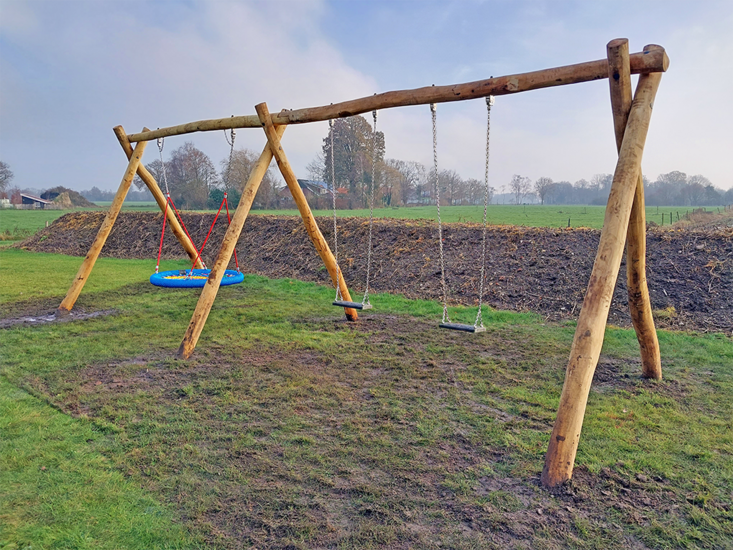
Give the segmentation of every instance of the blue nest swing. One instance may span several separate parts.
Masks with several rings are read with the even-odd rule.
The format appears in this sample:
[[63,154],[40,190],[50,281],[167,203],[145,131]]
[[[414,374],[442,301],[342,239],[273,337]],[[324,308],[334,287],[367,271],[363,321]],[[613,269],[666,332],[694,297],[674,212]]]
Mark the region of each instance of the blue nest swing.
[[[150,283],[157,286],[175,288],[201,288],[205,285],[210,273],[210,269],[189,269],[185,270],[175,270],[165,271],[153,274],[150,278]],[[232,270],[226,270],[220,286],[226,286],[241,283],[244,278],[243,273]]]
[[[156,268],[156,272],[150,276],[150,283],[156,286],[174,288],[200,288],[204,287],[212,270],[206,268],[200,269],[173,270],[158,272],[161,256],[168,210],[168,205],[172,206],[174,212],[189,239],[190,235],[186,228],[180,215],[168,192],[166,195],[166,205],[163,217],[163,221]],[[224,286],[236,284],[243,282],[244,276],[240,271],[236,251],[234,252],[236,271],[227,269],[219,285]],[[222,202],[201,248],[197,250],[197,256],[193,263],[194,267],[199,261],[202,253],[222,209],[226,207],[227,220],[230,221],[227,194],[225,192]]]

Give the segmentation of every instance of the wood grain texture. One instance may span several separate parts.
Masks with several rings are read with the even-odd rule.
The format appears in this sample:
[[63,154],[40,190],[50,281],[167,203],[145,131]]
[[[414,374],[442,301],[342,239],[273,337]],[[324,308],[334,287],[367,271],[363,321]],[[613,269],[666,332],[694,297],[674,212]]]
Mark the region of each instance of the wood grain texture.
[[[272,124],[276,125],[308,123],[352,116],[372,111],[403,106],[423,105],[481,98],[491,95],[506,95],[544,88],[598,80],[608,78],[608,63],[606,59],[506,76],[496,77],[473,82],[450,85],[425,87],[408,90],[392,91],[330,105],[292,110],[285,110],[271,116]],[[234,128],[252,128],[261,126],[259,118],[256,114],[198,121],[151,131],[128,135],[129,142],[147,141],[161,137]],[[669,61],[665,51],[661,48],[652,51],[636,53],[630,56],[630,67],[632,75],[666,71]]]
[[[325,265],[335,287],[338,283],[344,301],[352,301],[350,294],[342,273],[327,243],[320,230],[289,162],[281,145],[265,102],[256,106],[256,110],[261,121],[274,156],[303,220],[307,232],[315,248]],[[348,320],[353,321],[358,319],[357,311],[352,308],[343,308]]]
[[[137,174],[146,185],[156,201],[162,212],[165,213],[167,221],[174,235],[182,246],[192,262],[196,260],[194,267],[199,269],[204,267],[202,261],[198,257],[198,253],[196,247],[190,240],[181,226],[172,209],[166,207],[166,198],[153,177],[141,162],[138,168]],[[113,130],[129,161],[133,151],[122,126],[117,126]]]
[[97,234],[65,297],[58,308],[62,312],[69,312],[73,307],[87,280],[117,218],[135,175],[141,163],[142,156],[147,142],[142,142],[137,144],[132,153],[127,167],[117,192]]
[[[191,356],[197,344],[216,297],[227,267],[229,263],[260,185],[273,157],[269,144],[266,144],[264,149],[254,166],[244,187],[240,201],[228,227],[206,283],[203,288],[186,332],[177,352],[178,357],[186,359]],[[276,129],[278,137],[282,136],[286,127],[282,125]]]
[[[637,181],[634,200],[631,212],[626,244],[627,250],[627,284],[630,313],[640,347],[642,366],[642,377],[662,380],[661,355],[652,310],[646,275],[646,231],[644,185],[640,169]],[[609,83],[617,149],[620,150],[632,102],[631,79],[629,64],[628,41],[624,39],[618,39],[609,43],[607,47],[609,66]],[[649,51],[660,46],[648,45],[643,51]]]
[[608,313],[623,254],[630,217],[641,166],[642,156],[651,116],[653,103],[662,73],[651,73],[640,77],[626,127],[609,198],[597,253],[575,333],[555,424],[551,435],[541,480],[545,487],[556,487],[571,478],[591,383],[603,342]]

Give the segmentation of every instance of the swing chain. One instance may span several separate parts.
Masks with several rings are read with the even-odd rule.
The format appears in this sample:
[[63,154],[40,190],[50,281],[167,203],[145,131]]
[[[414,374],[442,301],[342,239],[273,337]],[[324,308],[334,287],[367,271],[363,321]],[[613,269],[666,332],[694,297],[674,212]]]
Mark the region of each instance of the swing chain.
[[485,154],[485,189],[483,218],[482,249],[480,275],[479,296],[478,311],[474,326],[477,328],[483,328],[482,310],[485,279],[486,246],[487,236],[487,211],[490,193],[489,178],[490,129],[490,122],[491,108],[494,104],[494,95],[486,96],[487,114],[486,145]]
[[376,165],[377,137],[377,110],[372,111],[373,119],[372,159],[370,198],[370,214],[369,223],[368,248],[367,269],[365,290],[362,302],[364,306],[370,306],[369,295],[370,272],[372,257],[373,214],[375,191]]
[[330,165],[331,177],[330,188],[332,199],[333,224],[334,242],[334,256],[336,267],[336,301],[343,300],[341,293],[340,284],[341,272],[338,257],[337,219],[336,210],[336,193],[335,170],[334,133],[335,124],[333,119],[329,119],[330,137],[330,152],[331,160]]
[[450,323],[447,304],[447,287],[445,275],[445,269],[441,215],[440,210],[440,196],[438,167],[437,144],[437,128],[436,113],[437,107],[435,103],[431,103],[430,107],[432,118],[433,150],[435,189],[438,224],[439,255],[441,271],[441,283],[443,303],[443,310],[442,323]]
[[163,158],[164,138],[157,138],[157,144],[159,151],[161,166],[164,181],[166,192],[168,196],[170,195],[167,178],[165,167],[165,162],[164,164]]
[[[235,129],[231,127],[230,132],[228,136],[226,130],[224,130],[225,139],[230,147],[229,159],[227,168],[226,177],[226,183],[229,187],[231,176],[231,171],[236,133]],[[231,116],[234,117],[234,115]]]

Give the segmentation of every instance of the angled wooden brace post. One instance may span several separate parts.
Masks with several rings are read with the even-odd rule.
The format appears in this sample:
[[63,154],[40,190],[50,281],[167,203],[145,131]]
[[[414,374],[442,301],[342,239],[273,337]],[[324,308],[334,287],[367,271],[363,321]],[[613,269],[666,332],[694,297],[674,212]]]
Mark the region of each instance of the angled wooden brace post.
[[147,142],[139,142],[131,154],[127,168],[117,192],[93,243],[90,248],[64,299],[58,308],[61,313],[69,312],[73,307],[86,282],[103,247],[113,227],[130,187],[134,177],[140,165],[142,156]]
[[[637,182],[627,235],[627,284],[630,313],[640,346],[642,365],[642,374],[645,378],[662,379],[661,358],[659,344],[652,313],[652,309],[646,276],[646,228],[643,178],[640,171]],[[617,147],[620,152],[632,102],[631,78],[628,39],[616,39],[607,44],[607,54],[609,65],[609,83]],[[659,45],[646,45],[643,52],[663,50]]]
[[[266,144],[258,160],[252,169],[247,182],[243,190],[240,201],[228,227],[215,262],[211,269],[208,279],[203,288],[186,332],[177,353],[178,357],[186,359],[193,353],[216,297],[219,287],[232,256],[247,217],[261,182],[269,166],[273,156],[270,146]],[[277,137],[283,136],[286,126],[277,127]]]
[[[330,249],[317,224],[290,164],[280,143],[280,139],[277,135],[266,103],[260,103],[255,108],[265,132],[271,149],[300,213],[309,236],[326,267],[332,280],[334,287],[339,286],[344,301],[352,301],[351,297],[342,273]],[[352,308],[344,308],[345,314],[348,320],[353,321],[358,320],[357,311]]]
[[[186,252],[192,262],[196,262],[194,267],[199,268],[204,268],[203,261],[199,258],[198,252],[195,246],[190,240],[181,226],[172,209],[166,207],[167,199],[150,173],[141,162],[138,168],[137,173],[148,188],[162,211],[166,217],[171,230]],[[116,126],[113,130],[129,160],[132,154],[132,147],[122,126]]]
[[661,73],[651,73],[640,76],[625,131],[614,176],[597,253],[575,333],[555,424],[551,435],[541,480],[544,487],[556,487],[571,478],[592,379],[600,355],[609,309],[623,254],[635,192],[641,170],[642,156],[651,116],[653,103],[661,78]]

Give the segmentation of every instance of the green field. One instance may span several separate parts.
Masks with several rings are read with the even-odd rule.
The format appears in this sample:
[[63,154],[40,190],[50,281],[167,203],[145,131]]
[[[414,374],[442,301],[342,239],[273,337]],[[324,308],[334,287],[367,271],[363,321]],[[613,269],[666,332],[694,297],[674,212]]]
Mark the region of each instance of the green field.
[[[489,224],[500,225],[513,225],[533,227],[577,227],[602,228],[606,206],[520,205],[489,205],[487,212],[487,220]],[[413,219],[424,219],[435,220],[437,215],[435,206],[424,206],[404,208],[376,208],[373,215],[378,218]],[[483,206],[441,206],[441,217],[444,222],[482,223],[483,218]],[[664,224],[668,226],[671,214],[674,221],[684,216],[687,210],[677,207],[646,207],[646,219],[662,225],[662,217],[664,213]],[[337,217],[369,217],[369,209],[359,209],[357,210],[337,210]],[[297,210],[253,210],[252,214],[289,215],[298,215]],[[315,216],[332,216],[332,210],[317,210],[313,212]]]
[[[159,212],[160,210],[155,201],[133,201],[135,202],[126,201],[123,205],[123,210],[136,211],[146,211]],[[111,205],[112,201],[96,201],[95,204],[97,204],[99,207],[107,209]]]
[[[540,316],[489,311],[486,334],[468,335],[437,330],[440,304],[386,295],[372,296],[374,307],[356,326],[342,321],[340,312],[330,306],[333,290],[309,283],[247,276],[244,284],[221,289],[193,359],[185,362],[173,359],[199,293],[149,286],[150,262],[101,258],[77,304],[77,311],[113,311],[111,315],[80,321],[31,326],[22,324],[0,329],[0,548],[467,548],[731,548],[733,530],[733,342],[725,336],[659,331],[665,380],[660,383],[639,379],[638,347],[633,330],[609,328],[588,406],[576,464],[576,480],[563,492],[549,494],[536,484],[558,402],[574,324],[547,324]],[[0,319],[49,311],[56,307],[79,266],[79,258],[0,249]],[[455,319],[469,322],[476,310],[461,308],[450,311]],[[507,544],[492,543],[490,535],[515,537]],[[166,262],[165,268],[183,267],[184,262]]]
[[[587,206],[489,205],[487,218],[490,224],[507,225],[521,225],[533,227],[579,227],[602,228],[605,206]],[[28,236],[69,211],[59,210],[0,210],[0,240],[18,240]],[[374,215],[379,218],[410,219],[436,219],[436,210],[433,206],[403,208],[375,208]],[[444,206],[440,208],[443,222],[481,223],[483,216],[483,207],[475,206]],[[677,215],[683,217],[687,210],[683,210],[678,207],[647,207],[647,221],[653,221],[661,225],[663,213],[665,225],[669,224],[670,213],[676,222]],[[159,212],[156,202],[132,202],[123,204],[123,210]],[[252,210],[252,215],[283,215],[294,216],[298,215],[297,210]],[[337,217],[369,217],[368,208],[359,210],[337,210]],[[332,216],[332,211],[317,211],[313,214],[319,217]],[[99,201],[99,207],[108,207],[111,202]]]

